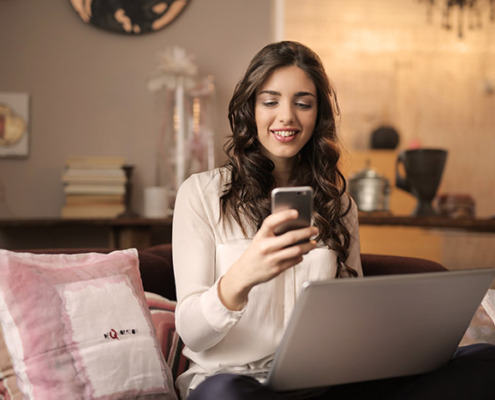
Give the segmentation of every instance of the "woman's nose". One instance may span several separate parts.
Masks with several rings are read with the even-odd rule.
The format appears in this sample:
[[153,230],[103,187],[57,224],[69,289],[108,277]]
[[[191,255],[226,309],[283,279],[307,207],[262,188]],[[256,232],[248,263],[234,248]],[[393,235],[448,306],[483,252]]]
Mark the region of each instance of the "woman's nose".
[[293,111],[292,106],[291,104],[282,104],[279,108],[279,122],[283,123],[284,124],[289,124],[293,122],[294,120],[294,115]]

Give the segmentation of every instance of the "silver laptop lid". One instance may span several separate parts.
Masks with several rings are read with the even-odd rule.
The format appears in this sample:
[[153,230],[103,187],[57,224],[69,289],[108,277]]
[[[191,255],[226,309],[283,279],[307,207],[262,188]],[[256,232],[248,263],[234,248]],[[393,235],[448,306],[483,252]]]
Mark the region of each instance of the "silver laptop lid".
[[463,336],[476,310],[495,277],[495,268],[456,271],[344,279],[306,283],[297,302],[265,384],[276,390],[288,390],[339,384],[424,373],[435,369],[448,362]]

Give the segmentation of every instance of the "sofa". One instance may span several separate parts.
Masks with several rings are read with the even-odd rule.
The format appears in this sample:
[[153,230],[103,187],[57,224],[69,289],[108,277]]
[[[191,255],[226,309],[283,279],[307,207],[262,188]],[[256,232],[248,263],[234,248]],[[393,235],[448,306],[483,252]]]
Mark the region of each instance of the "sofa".
[[[146,295],[146,302],[145,306],[149,307],[154,326],[153,333],[163,356],[162,360],[166,361],[167,367],[168,380],[173,381],[183,371],[188,368],[188,362],[182,355],[183,344],[175,331],[174,316],[176,297],[171,244],[160,244],[130,254],[136,257],[134,279],[140,281],[137,286],[143,285],[139,289]],[[446,271],[445,267],[436,262],[420,258],[369,254],[361,254],[364,276]],[[22,398],[20,391],[11,390],[16,381],[14,369],[3,357],[0,349],[0,399],[11,399],[16,400]],[[111,249],[86,249],[58,249],[26,250],[28,254],[49,255],[59,257],[65,254],[77,256],[92,253],[105,257],[113,253]],[[8,380],[10,367],[10,383]],[[118,271],[117,267],[110,266]],[[44,314],[45,308],[41,308]],[[5,388],[10,385],[11,389]]]
[[[172,250],[171,244],[160,244],[139,251],[140,273],[145,291],[154,293],[176,302],[175,284],[173,271]],[[361,253],[361,259],[364,276],[373,276],[399,274],[437,272],[447,271],[448,269],[439,263],[434,261],[422,258],[391,255]],[[480,342],[487,342],[495,344],[495,324],[482,306],[480,306],[471,324],[462,340],[460,345],[465,345]],[[176,374],[188,365],[175,354],[175,366],[172,372]],[[64,250],[49,250],[53,252],[65,251],[71,253],[85,251],[99,251],[106,252],[110,250],[92,249],[68,249]]]

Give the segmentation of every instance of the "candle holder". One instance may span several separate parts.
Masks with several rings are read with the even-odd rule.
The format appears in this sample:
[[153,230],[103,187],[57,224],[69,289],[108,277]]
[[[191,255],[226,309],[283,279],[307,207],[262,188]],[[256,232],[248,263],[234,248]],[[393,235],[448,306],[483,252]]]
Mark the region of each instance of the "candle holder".
[[124,212],[118,215],[117,218],[136,218],[140,215],[133,211],[132,206],[132,175],[134,166],[130,165],[125,165],[122,167],[125,173],[126,182],[125,185],[124,204],[125,208]]

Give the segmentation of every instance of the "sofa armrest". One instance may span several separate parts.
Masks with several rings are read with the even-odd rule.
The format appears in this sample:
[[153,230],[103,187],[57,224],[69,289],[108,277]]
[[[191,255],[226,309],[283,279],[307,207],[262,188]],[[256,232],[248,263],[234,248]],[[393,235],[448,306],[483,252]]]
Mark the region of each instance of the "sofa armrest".
[[420,273],[427,272],[435,272],[448,271],[444,266],[437,262],[421,258],[400,256],[363,253],[362,252],[361,257],[363,272],[364,276],[386,275],[395,274]]

